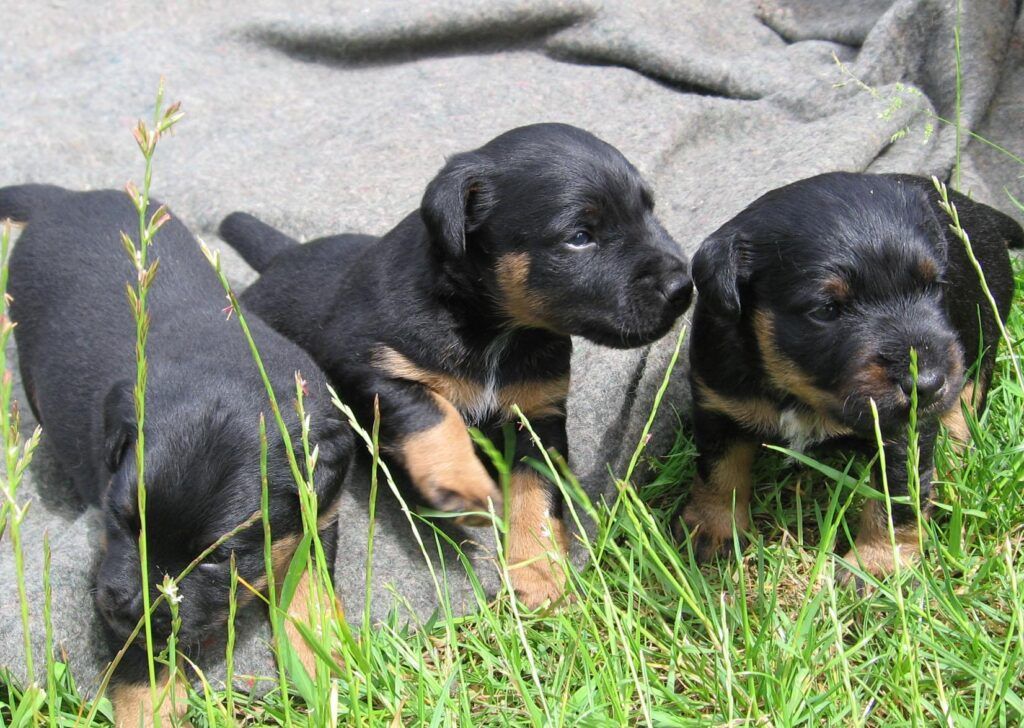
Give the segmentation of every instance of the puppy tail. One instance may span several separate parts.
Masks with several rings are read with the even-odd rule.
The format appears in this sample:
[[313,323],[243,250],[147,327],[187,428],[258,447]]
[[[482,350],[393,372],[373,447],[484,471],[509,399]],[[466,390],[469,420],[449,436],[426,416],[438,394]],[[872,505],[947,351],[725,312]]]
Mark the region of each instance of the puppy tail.
[[233,212],[223,219],[219,227],[219,236],[239,253],[244,260],[258,273],[262,273],[277,255],[288,248],[299,244],[297,241],[251,215],[243,212]]
[[0,220],[9,219],[18,223],[25,223],[30,221],[34,213],[41,209],[58,203],[68,194],[68,190],[52,185],[30,184],[0,188]]

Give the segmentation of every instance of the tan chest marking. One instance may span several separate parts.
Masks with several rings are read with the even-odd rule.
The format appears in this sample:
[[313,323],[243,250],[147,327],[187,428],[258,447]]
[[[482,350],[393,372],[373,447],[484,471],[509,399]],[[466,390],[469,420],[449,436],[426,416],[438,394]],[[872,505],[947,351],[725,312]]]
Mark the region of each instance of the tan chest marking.
[[[470,425],[477,424],[491,416],[499,415],[508,421],[513,418],[512,405],[518,405],[529,418],[537,418],[564,413],[564,405],[568,392],[569,381],[567,376],[544,380],[522,381],[502,386],[495,375],[489,376],[487,382],[482,383],[426,369],[417,365],[397,351],[389,347],[380,347],[374,357],[375,364],[394,377],[419,383],[426,387],[452,404]],[[494,372],[497,366],[488,366],[488,372]]]
[[851,430],[827,415],[811,410],[791,408],[780,409],[767,398],[741,398],[724,395],[712,390],[700,378],[696,378],[697,393],[703,407],[727,416],[743,426],[767,437],[780,437],[796,450],[801,450],[828,439],[852,434]]

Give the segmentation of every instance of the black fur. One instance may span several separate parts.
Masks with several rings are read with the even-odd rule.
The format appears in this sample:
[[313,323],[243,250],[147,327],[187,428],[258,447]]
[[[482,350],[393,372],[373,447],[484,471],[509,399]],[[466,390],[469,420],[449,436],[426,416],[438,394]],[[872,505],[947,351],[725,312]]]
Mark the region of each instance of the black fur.
[[[779,441],[780,429],[751,427],[715,409],[700,388],[738,401],[769,400],[776,410],[825,416],[849,431],[849,438],[873,449],[874,437],[870,398],[876,402],[886,447],[888,483],[893,496],[907,495],[906,459],[911,347],[917,351],[922,488],[922,504],[927,504],[932,476],[932,450],[941,415],[955,408],[969,369],[978,383],[981,404],[992,373],[999,337],[997,325],[961,242],[948,230],[949,218],[938,206],[938,195],[930,180],[912,176],[830,173],[797,182],[766,193],[705,240],[693,260],[693,273],[698,292],[691,342],[691,380],[695,391],[694,420],[699,476],[695,489],[707,482],[714,467],[735,442]],[[1014,283],[1007,248],[1021,246],[1024,236],[1018,223],[996,210],[950,192],[1004,320],[1009,310]],[[828,394],[823,398],[779,384],[757,336],[756,318],[768,314],[773,322],[772,344],[814,389]],[[893,522],[904,525],[914,518],[910,505],[896,505]],[[705,559],[717,551],[705,536],[697,535],[697,551]],[[694,509],[690,526],[700,525]]]
[[[138,217],[126,193],[113,191],[73,192],[50,186],[28,185],[0,189],[0,216],[28,223],[14,247],[10,265],[11,311],[26,394],[50,444],[83,501],[103,507],[106,544],[96,579],[96,606],[111,631],[112,647],[122,644],[142,614],[134,444],[137,436],[133,391],[135,380],[135,326],[124,289],[136,276],[118,235],[125,230],[137,241]],[[223,291],[193,236],[173,217],[156,235],[151,257],[161,262],[149,298],[151,325],[146,352],[149,364],[145,427],[148,545],[153,599],[164,574],[176,575],[204,549],[260,509],[258,420],[261,413],[268,415],[270,518],[275,539],[302,532],[296,488],[257,368],[236,321],[225,321]],[[321,445],[315,482],[324,514],[333,509],[352,449],[352,436],[331,408],[324,376],[305,353],[253,316],[249,323],[295,442],[301,429],[292,405],[297,370],[308,380],[307,409],[312,417],[311,440]],[[181,583],[180,644],[189,651],[223,628],[227,605],[229,553],[234,552],[240,576],[253,584],[264,574],[262,526],[258,523],[226,542]],[[169,610],[164,605],[154,615],[155,638],[165,640],[169,631]],[[332,560],[336,541],[333,523],[321,535]],[[129,682],[146,680],[126,667],[118,679]],[[124,665],[141,663],[129,656]]]
[[[384,447],[438,422],[439,412],[421,385],[392,377],[374,363],[373,352],[386,345],[422,368],[487,388],[568,377],[572,334],[614,347],[640,346],[662,337],[689,304],[692,288],[684,256],[654,215],[651,190],[631,164],[616,149],[583,130],[560,124],[541,124],[513,129],[476,150],[454,155],[427,186],[420,206],[380,239],[354,235],[329,236],[288,250],[262,265],[281,234],[238,224],[251,218],[232,215],[223,222],[220,234],[262,273],[261,277],[242,298],[275,328],[309,350],[365,424],[371,422],[373,397],[380,395]],[[461,413],[469,424],[493,428],[512,419],[511,413],[487,409]],[[564,414],[553,418],[550,445],[565,454]],[[525,270],[519,302],[510,293],[517,271]],[[450,498],[437,507],[458,508],[466,503]],[[560,510],[560,499],[552,493],[553,513]],[[531,452],[526,436],[519,455]]]

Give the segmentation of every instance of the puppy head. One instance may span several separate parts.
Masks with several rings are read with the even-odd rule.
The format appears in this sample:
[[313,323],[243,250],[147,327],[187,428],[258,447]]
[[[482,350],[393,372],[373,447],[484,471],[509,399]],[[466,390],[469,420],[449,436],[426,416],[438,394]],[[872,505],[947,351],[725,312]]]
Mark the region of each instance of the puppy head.
[[945,411],[954,403],[962,385],[963,353],[946,313],[943,288],[946,255],[945,238],[924,191],[893,179],[868,175],[833,173],[810,178],[765,194],[703,242],[692,267],[698,292],[698,317],[741,328],[758,349],[765,377],[778,389],[831,416],[855,431],[868,432],[874,427],[869,401],[876,402],[883,431],[906,425],[913,382],[910,373],[911,349],[916,350],[918,366],[918,411],[923,417]]
[[[260,510],[261,486],[257,422],[218,405],[201,412],[147,409],[146,440],[146,522],[151,603],[165,574],[176,577],[209,546]],[[107,435],[105,458],[111,477],[104,497],[105,547],[97,575],[95,598],[99,612],[117,637],[125,641],[143,613],[139,547],[140,520],[137,499],[134,418],[131,409],[131,389],[127,383],[117,386],[107,398],[104,427]],[[181,629],[177,637],[182,644],[200,643],[225,623],[230,585],[230,556],[233,551],[240,578],[258,587],[265,584],[262,521],[226,540],[179,583]],[[272,430],[268,434],[268,494],[275,563],[286,567],[291,553],[278,553],[279,544],[293,547],[302,531],[296,488],[280,438]],[[351,453],[351,438],[338,422],[315,422],[311,440],[320,444],[318,465],[314,477],[321,513],[333,505]],[[153,614],[154,637],[163,644],[170,632],[170,609],[164,602]],[[238,591],[240,603],[247,599],[245,588]]]
[[642,345],[662,337],[689,305],[692,289],[686,259],[653,213],[652,192],[634,167],[615,148],[582,130],[562,124],[540,124],[513,129],[477,150],[452,157],[427,188],[420,210],[429,233],[452,277],[467,286],[483,284],[504,318],[514,325],[583,336],[603,345],[622,347]]

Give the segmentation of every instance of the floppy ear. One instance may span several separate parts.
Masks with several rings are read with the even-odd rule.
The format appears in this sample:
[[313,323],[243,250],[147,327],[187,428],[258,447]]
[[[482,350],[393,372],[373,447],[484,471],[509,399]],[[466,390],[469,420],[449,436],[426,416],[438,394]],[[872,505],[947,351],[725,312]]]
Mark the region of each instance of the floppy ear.
[[698,293],[698,299],[717,313],[732,320],[738,319],[741,311],[739,288],[739,284],[749,278],[749,265],[743,260],[742,239],[738,232],[720,229],[704,240],[692,260],[692,277]]
[[103,435],[104,439],[103,452],[104,461],[110,472],[114,472],[122,463],[137,433],[134,404],[133,384],[128,380],[122,380],[114,384],[104,399],[103,410]]
[[479,228],[493,207],[495,199],[487,161],[477,153],[469,152],[453,156],[428,185],[421,203],[421,215],[433,241],[447,256],[458,258],[465,254],[467,235]]

